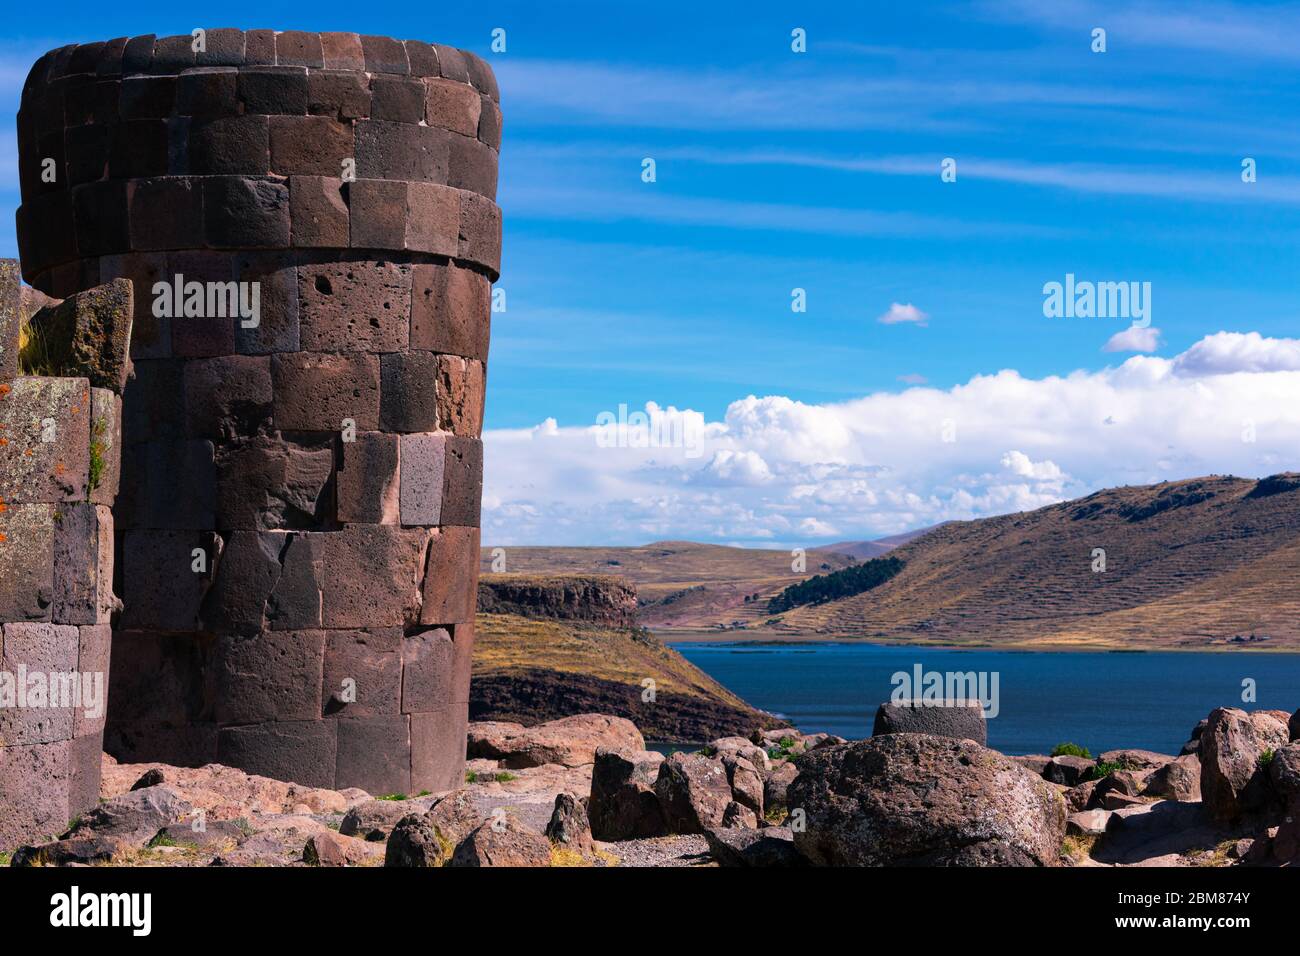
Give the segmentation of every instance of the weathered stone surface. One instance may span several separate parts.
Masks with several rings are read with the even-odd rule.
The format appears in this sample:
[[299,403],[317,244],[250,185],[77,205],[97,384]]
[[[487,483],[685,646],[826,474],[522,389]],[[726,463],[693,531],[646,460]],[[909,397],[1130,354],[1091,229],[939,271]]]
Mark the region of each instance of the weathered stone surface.
[[322,597],[322,621],[327,628],[389,627],[413,623],[418,619],[421,600],[420,586],[427,536],[425,532],[372,525],[350,525],[339,531],[318,536],[323,578]]
[[726,808],[732,801],[732,793],[723,762],[698,754],[688,754],[680,752],[667,757],[660,766],[655,788],[669,832],[680,833],[703,833],[709,829],[723,828]]
[[1095,809],[1071,813],[1068,817],[1066,823],[1066,834],[1085,836],[1099,836],[1105,833],[1112,811],[1105,809]]
[[1259,711],[1250,713],[1234,708],[1219,708],[1211,712],[1208,724],[1200,738],[1199,756],[1201,765],[1200,786],[1205,808],[1216,821],[1229,822],[1264,809],[1268,800],[1267,769],[1260,763],[1264,752],[1284,747],[1288,741],[1286,722],[1269,712]]
[[794,761],[785,761],[773,767],[771,771],[764,775],[764,806],[767,813],[778,812],[785,812],[788,808],[788,787],[798,775],[798,769]]
[[[572,767],[595,762],[597,750],[605,749],[636,755],[645,750],[643,738],[632,722],[624,718],[595,714],[582,714],[551,721],[528,728],[518,724],[499,722],[474,723],[470,725],[467,749],[469,757],[500,760],[505,767],[531,767],[551,763]],[[725,771],[722,777],[725,786]]]
[[[0,743],[17,746],[65,741],[73,737],[76,687],[75,682],[78,663],[79,637],[78,627],[45,623],[22,622],[4,624],[0,629],[4,638],[0,655],[0,672],[16,676],[22,673],[39,679],[25,688],[13,705],[0,707]],[[11,689],[17,698],[21,688],[15,687]]]
[[153,628],[176,631],[193,630],[197,626],[203,598],[210,585],[219,550],[218,539],[200,532],[153,530],[127,532],[123,543],[124,585],[122,626],[128,628]]
[[921,733],[973,740],[982,745],[987,743],[987,730],[981,706],[978,701],[955,701],[950,704],[928,704],[917,701],[904,702],[888,702],[881,704],[877,712],[872,732],[873,736],[892,733]]
[[484,403],[485,377],[483,363],[451,355],[439,355],[437,359],[437,387],[436,391],[439,428],[459,436],[477,438],[481,433]]
[[320,528],[331,519],[330,492],[333,488],[335,454],[332,437],[317,438],[315,444],[293,441],[260,435],[250,440],[223,444],[216,453],[216,517],[220,527],[241,530],[310,530]]
[[446,436],[438,434],[405,434],[400,436],[402,469],[399,499],[401,524],[411,526],[431,526],[443,523],[443,506],[448,478],[446,468],[448,441]]
[[376,865],[382,858],[383,851],[364,841],[354,839],[327,831],[313,836],[308,839],[303,851],[303,862],[313,866],[337,867],[350,866],[367,866]]
[[734,801],[749,809],[760,819],[764,817],[764,782],[757,768],[745,757],[734,754],[725,754],[720,758],[726,771]]
[[817,749],[799,758],[800,775],[789,788],[788,802],[806,813],[806,830],[794,833],[796,848],[814,863],[833,865],[1056,865],[1067,819],[1063,802],[1049,784],[973,741],[919,734],[890,734],[839,746]]
[[6,570],[0,578],[0,621],[51,621],[54,598],[53,544],[55,533],[54,506],[47,504],[6,504],[0,510],[0,563]]
[[381,260],[300,266],[298,270],[301,346],[308,351],[385,353],[402,351],[408,347],[411,285],[411,267]]
[[90,386],[85,378],[24,377],[0,386],[0,500],[8,504],[61,502],[86,500],[89,492],[91,403]]
[[122,398],[109,390],[92,388],[92,417],[90,427],[90,469],[89,474],[90,500],[97,505],[110,506],[115,502],[120,486],[123,410]]
[[1147,779],[1142,795],[1180,801],[1195,801],[1201,799],[1200,761],[1196,753],[1178,757],[1156,768]]
[[323,714],[356,717],[393,716],[401,714],[402,665],[402,633],[400,628],[377,628],[368,630],[328,631],[326,638],[323,674]]
[[1292,742],[1275,751],[1273,758],[1268,767],[1269,776],[1273,791],[1282,807],[1290,817],[1300,816],[1300,743]]
[[1093,770],[1096,765],[1096,761],[1088,758],[1068,755],[1059,755],[1051,758],[1040,774],[1047,781],[1070,787],[1076,786],[1085,780]]
[[13,259],[0,259],[0,382],[18,376],[20,331],[27,318],[23,313],[21,272],[18,261]]
[[430,352],[413,352],[385,354],[381,359],[381,427],[388,432],[430,432],[439,429],[439,405],[437,393],[439,381],[440,357]]
[[400,485],[398,436],[381,432],[364,432],[357,435],[355,442],[341,442],[341,463],[337,473],[337,517],[340,522],[393,525],[400,523],[399,497]]
[[793,831],[787,827],[768,827],[760,830],[737,828],[705,830],[711,855],[719,865],[725,867],[803,867],[809,864],[795,847]]
[[351,420],[359,431],[373,431],[379,428],[379,357],[362,353],[334,354],[300,352],[273,356],[272,367],[275,395],[275,425],[284,430],[341,430],[345,420]]
[[464,791],[448,793],[423,815],[410,815],[397,823],[388,841],[385,867],[419,867],[442,866],[447,864],[458,844],[482,823],[482,816]]
[[574,793],[563,792],[557,795],[551,819],[546,829],[545,836],[556,846],[571,850],[584,856],[594,853],[595,847],[585,805]]
[[112,554],[112,540],[111,523],[107,535],[101,535],[98,508],[89,502],[71,502],[59,507],[54,536],[54,601],[52,619],[58,624],[94,624],[100,621],[100,547],[102,542],[109,551],[106,570],[110,579],[109,588],[111,594]]
[[187,433],[193,437],[227,440],[254,433],[260,424],[270,421],[273,395],[269,356],[227,356],[188,362],[184,366],[183,381]]
[[480,119],[481,102],[479,93],[464,83],[443,79],[428,80],[424,119],[430,125],[453,131],[467,137],[476,137]]
[[453,789],[463,784],[467,722],[467,704],[456,700],[437,712],[416,713],[410,714],[411,728],[412,789],[419,791],[441,792]]
[[7,850],[15,848],[23,842],[51,837],[63,831],[69,819],[69,742],[50,745],[13,746],[0,747],[0,846]]
[[251,724],[266,721],[306,721],[319,718],[322,710],[321,695],[325,636],[323,631],[264,631],[250,635],[221,635],[215,640],[211,664],[216,695],[215,718],[220,724]]
[[397,823],[412,813],[412,800],[387,800],[371,799],[351,808],[343,818],[339,831],[342,835],[354,837],[370,842],[386,842]]
[[409,718],[404,715],[369,717],[345,717],[338,720],[335,787],[359,787],[380,795],[407,794],[411,789],[411,758],[409,736]]
[[454,684],[454,645],[450,633],[442,628],[429,628],[404,636],[402,642],[402,709],[403,713],[439,712],[456,699]]
[[485,822],[472,831],[456,848],[448,865],[454,867],[539,867],[550,866],[551,848],[547,838],[527,828],[508,808],[500,815]]
[[[77,668],[83,682],[83,695],[82,706],[73,709],[73,738],[93,738],[95,780],[98,781],[98,769],[109,687],[112,631],[108,623],[79,627]],[[88,687],[91,697],[84,696]],[[97,796],[97,783],[92,795]]]
[[336,732],[337,722],[330,720],[292,721],[278,721],[240,727],[228,727],[220,730],[218,738],[218,762],[260,775],[310,786],[330,788],[334,787],[337,741]]
[[436,183],[407,183],[404,246],[408,250],[439,255],[454,256],[458,250],[460,200],[457,190]]
[[443,501],[440,522],[444,526],[478,527],[480,522],[483,458],[481,441],[476,438],[451,436],[447,438],[444,459]]
[[410,348],[457,355],[484,362],[488,353],[491,287],[487,277],[475,270],[453,263],[441,264],[416,264],[413,269],[412,307],[410,341]]
[[349,243],[349,212],[343,196],[343,184],[341,179],[328,176],[308,176],[299,175],[290,178],[291,238],[295,247],[321,247],[346,248]]

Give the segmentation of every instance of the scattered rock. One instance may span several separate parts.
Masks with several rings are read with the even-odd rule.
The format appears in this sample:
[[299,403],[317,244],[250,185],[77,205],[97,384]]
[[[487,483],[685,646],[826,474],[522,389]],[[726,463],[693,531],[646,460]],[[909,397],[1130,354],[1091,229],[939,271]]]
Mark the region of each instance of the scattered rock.
[[142,846],[153,838],[159,831],[188,817],[194,808],[177,790],[167,785],[155,785],[130,792],[106,801],[89,811],[80,819],[67,836],[75,837],[93,833],[100,836],[114,837],[130,845]]
[[1054,783],[1062,784],[1068,787],[1075,787],[1086,779],[1096,765],[1096,760],[1070,755],[1061,755],[1050,758],[1041,775],[1044,779]]
[[746,829],[758,829],[760,825],[760,820],[753,810],[733,800],[727,806],[723,813],[722,824],[723,829],[739,828]]
[[381,842],[387,839],[398,822],[413,812],[423,812],[427,807],[413,806],[413,801],[370,800],[349,810],[344,817],[340,826],[339,833],[344,836],[357,837],[369,842]]
[[655,789],[660,765],[664,759],[660,753],[648,751],[626,754],[602,749],[597,752],[593,768],[588,813],[593,835],[597,840],[612,841],[663,836],[669,833]]
[[302,861],[308,865],[330,867],[375,865],[383,859],[384,851],[372,843],[328,831],[309,838],[303,850]]
[[1268,776],[1261,762],[1265,751],[1283,748],[1288,742],[1287,723],[1268,711],[1247,712],[1234,708],[1218,708],[1210,714],[1207,725],[1200,739],[1201,783],[1202,799],[1213,818],[1219,822],[1228,823],[1263,810],[1268,802]]
[[1201,777],[1200,758],[1194,753],[1177,757],[1155,770],[1147,780],[1141,795],[1186,802],[1201,800]]
[[587,811],[582,801],[574,794],[565,792],[557,795],[554,810],[545,834],[550,841],[558,846],[570,849],[585,857],[594,853],[595,848]]
[[797,849],[812,862],[825,865],[1057,865],[1066,822],[1064,802],[1050,786],[998,753],[969,740],[918,734],[890,734],[806,754],[799,762],[801,772],[788,791],[788,803],[806,812],[806,829],[793,835]]
[[1200,743],[1201,736],[1208,725],[1208,719],[1202,719],[1193,729],[1189,741],[1185,743],[1180,751],[1180,755],[1196,754],[1199,753]]
[[1273,790],[1282,806],[1290,816],[1300,816],[1300,742],[1293,742],[1275,751],[1273,758],[1268,767],[1269,776]]
[[514,814],[507,810],[477,827],[457,846],[448,865],[455,867],[542,867],[551,865],[551,846],[546,837],[525,827]]
[[773,767],[771,771],[764,776],[764,782],[763,803],[766,813],[784,811],[787,807],[787,793],[788,787],[798,775],[798,768],[793,762],[783,762]]
[[755,765],[741,755],[723,756],[722,760],[732,792],[733,799],[738,803],[750,809],[758,819],[764,817],[764,795],[765,787],[763,779]]
[[528,728],[516,723],[500,722],[470,723],[468,731],[467,755],[471,758],[498,759],[505,768],[521,768],[555,764],[571,767],[594,763],[597,749],[603,748],[625,753],[638,753],[645,750],[644,739],[633,723],[624,718],[598,714],[582,714],[563,718]]
[[702,755],[678,752],[671,755],[660,764],[655,789],[669,833],[703,833],[707,828],[721,828],[728,804],[732,802],[732,792],[723,762]]
[[1010,759],[1032,773],[1042,776],[1048,764],[1052,758],[1046,755],[1036,754],[1032,755],[1017,755],[1019,756],[1008,755]]
[[901,733],[919,733],[973,740],[982,745],[987,744],[987,728],[981,704],[977,701],[954,701],[950,703],[927,703],[920,701],[890,702],[881,704],[876,714],[872,736]]
[[165,782],[165,777],[163,771],[159,768],[152,768],[144,773],[131,787],[132,791],[139,790],[159,785]]
[[809,862],[796,850],[793,832],[787,827],[768,827],[760,830],[740,829],[706,830],[705,834],[710,852],[717,863],[724,867],[798,867],[807,866]]
[[1090,836],[1098,836],[1104,833],[1111,814],[1111,810],[1101,809],[1095,809],[1072,813],[1067,817],[1066,826],[1067,834]]
[[770,768],[771,762],[765,749],[742,737],[725,737],[713,741],[707,746],[714,756],[725,758],[729,755],[739,756],[744,758],[755,767],[765,770]]
[[1102,753],[1099,758],[1100,762],[1118,764],[1124,769],[1133,771],[1154,770],[1172,761],[1174,756],[1139,749],[1127,748],[1107,751]]
[[1095,808],[1093,804],[1093,796],[1099,781],[1093,780],[1087,780],[1063,792],[1062,796],[1071,810],[1078,811]]

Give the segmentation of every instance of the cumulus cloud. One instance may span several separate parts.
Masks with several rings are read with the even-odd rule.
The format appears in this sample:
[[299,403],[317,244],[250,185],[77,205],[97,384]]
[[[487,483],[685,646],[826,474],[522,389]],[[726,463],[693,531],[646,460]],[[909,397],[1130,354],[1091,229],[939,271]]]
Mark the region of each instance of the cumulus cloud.
[[1102,351],[1110,353],[1119,352],[1138,352],[1147,353],[1154,352],[1159,347],[1160,335],[1160,330],[1153,327],[1145,327],[1132,326],[1112,335],[1103,347]]
[[924,328],[928,323],[929,315],[910,303],[904,304],[893,302],[888,311],[878,317],[878,322],[885,324],[913,323]]
[[643,415],[652,422],[691,428],[659,428],[657,436],[694,435],[694,449],[671,440],[610,442],[595,425],[567,426],[548,421],[537,427],[485,433],[484,544],[635,544],[668,537],[793,547],[884,535],[951,519],[967,519],[1040,507],[1106,487],[1218,473],[1259,476],[1300,467],[1300,341],[1218,332],[1171,359],[1141,354],[1101,371],[1028,378],[1011,369],[977,376],[950,388],[911,387],[829,404],[810,404],[775,395],[738,397],[716,421],[693,411],[649,404]]

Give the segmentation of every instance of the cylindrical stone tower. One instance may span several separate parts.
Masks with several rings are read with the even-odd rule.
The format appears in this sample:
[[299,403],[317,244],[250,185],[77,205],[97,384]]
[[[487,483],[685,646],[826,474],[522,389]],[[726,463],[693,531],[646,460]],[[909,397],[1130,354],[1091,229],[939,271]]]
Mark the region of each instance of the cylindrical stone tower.
[[122,479],[116,516],[121,617],[113,644],[105,749],[120,759],[196,765],[214,761],[278,779],[385,794],[448,790],[461,782],[478,564],[482,421],[491,285],[499,273],[501,220],[495,197],[501,116],[494,77],[479,57],[446,46],[355,34],[212,29],[195,36],[125,38],[52,50],[35,65],[24,88],[18,123],[23,204],[17,215],[23,274],[32,285],[59,298],[119,276],[135,281],[134,376],[125,389]]

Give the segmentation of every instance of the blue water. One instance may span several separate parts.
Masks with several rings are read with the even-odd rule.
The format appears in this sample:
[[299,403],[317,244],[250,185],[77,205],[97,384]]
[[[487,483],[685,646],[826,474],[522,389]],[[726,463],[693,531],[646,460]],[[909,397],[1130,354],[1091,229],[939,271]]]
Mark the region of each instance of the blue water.
[[[920,663],[925,670],[999,673],[1000,714],[988,722],[989,746],[1009,754],[1046,753],[1059,742],[1072,741],[1097,752],[1126,746],[1176,754],[1197,722],[1218,706],[1295,711],[1300,705],[1300,654],[1254,653],[1169,653],[1039,652],[937,649],[840,643],[769,645],[674,643],[675,650],[751,704],[785,718],[803,732],[830,732],[850,739],[870,736],[876,708],[892,693],[891,675]],[[1255,679],[1257,702],[1242,703],[1242,679]]]

